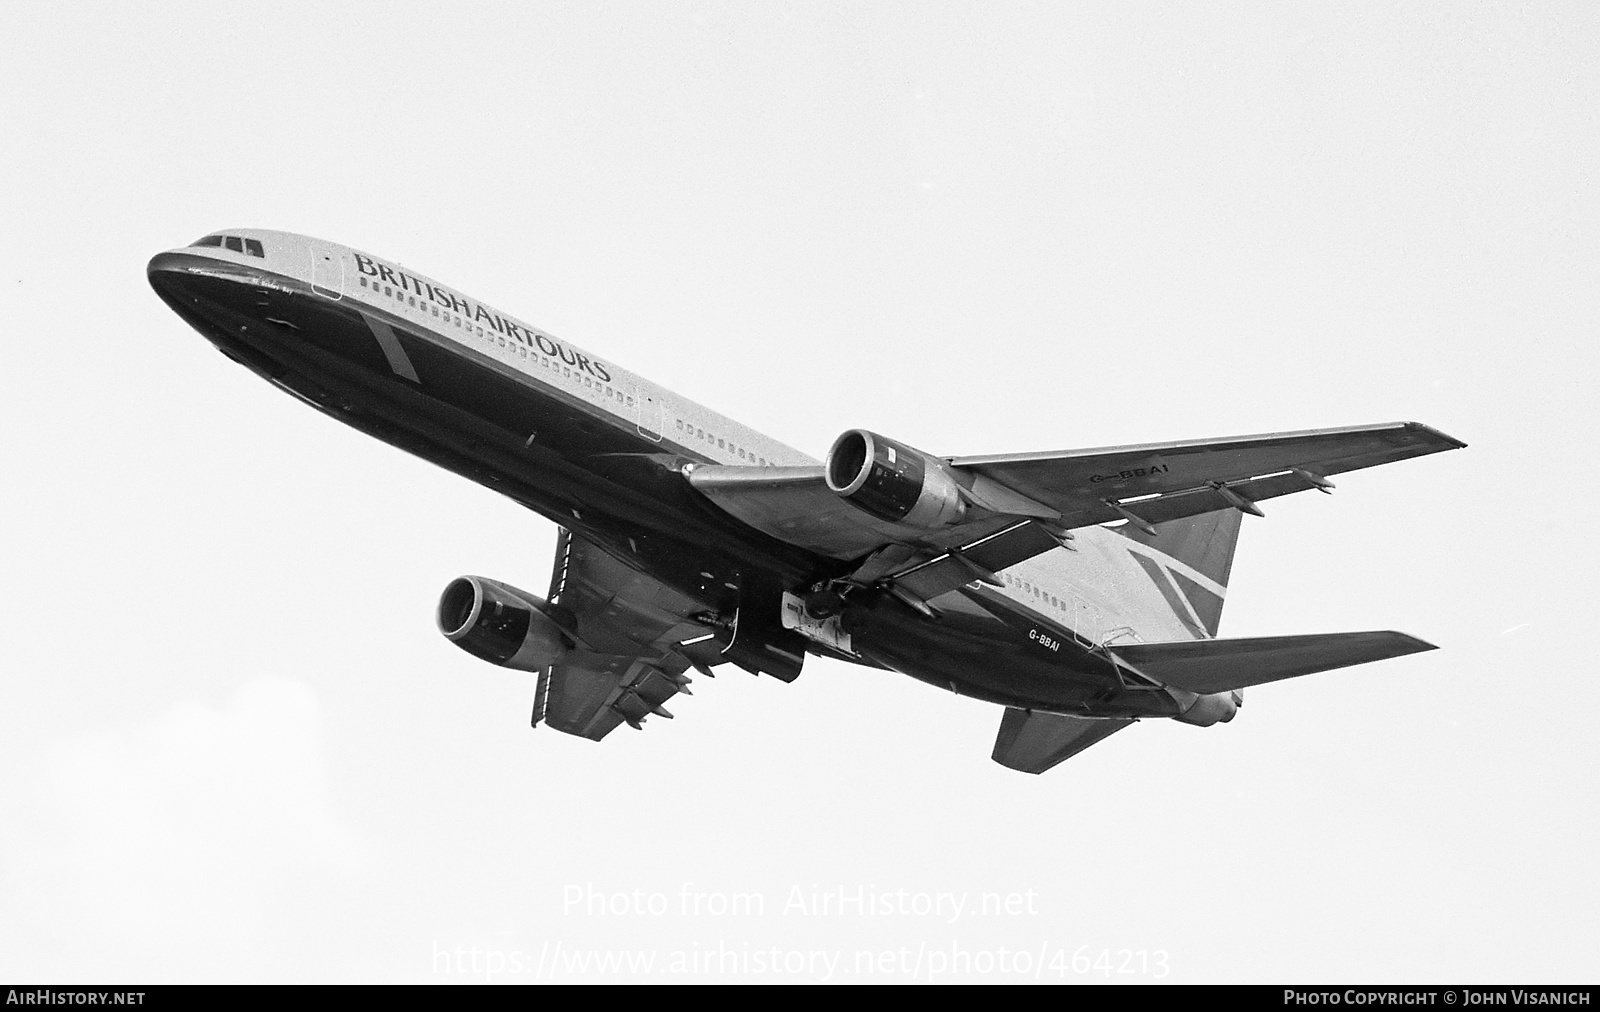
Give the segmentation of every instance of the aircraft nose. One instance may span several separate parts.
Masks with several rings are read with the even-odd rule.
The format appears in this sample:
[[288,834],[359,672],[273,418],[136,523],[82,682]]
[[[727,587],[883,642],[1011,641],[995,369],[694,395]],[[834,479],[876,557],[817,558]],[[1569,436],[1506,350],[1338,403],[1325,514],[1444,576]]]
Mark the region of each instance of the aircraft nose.
[[180,250],[170,250],[154,255],[147,265],[147,279],[160,297],[176,310],[182,312],[182,306],[198,304],[204,291],[215,295],[237,283],[253,283],[259,274],[245,266]]
[[147,279],[158,292],[164,294],[163,287],[174,283],[180,278],[188,274],[187,268],[194,259],[181,253],[169,251],[158,254],[151,258],[147,266]]
[[158,273],[181,269],[182,262],[185,258],[183,254],[173,251],[166,251],[153,256],[147,266],[147,275],[154,278]]
[[147,264],[147,279],[157,293],[171,305],[175,299],[183,299],[184,280],[189,276],[188,268],[195,258],[177,252],[170,251],[157,254]]
[[147,279],[158,296],[173,310],[205,333],[204,319],[215,314],[217,309],[236,300],[241,283],[249,284],[256,280],[255,273],[244,266],[179,250],[171,250],[155,255],[147,264]]

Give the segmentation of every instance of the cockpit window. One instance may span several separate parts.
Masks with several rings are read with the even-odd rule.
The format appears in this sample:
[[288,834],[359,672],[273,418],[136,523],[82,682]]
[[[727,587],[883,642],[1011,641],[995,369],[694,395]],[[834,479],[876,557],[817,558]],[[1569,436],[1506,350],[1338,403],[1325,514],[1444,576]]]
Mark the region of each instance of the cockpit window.
[[252,256],[264,258],[264,249],[262,243],[257,240],[233,236],[215,235],[208,235],[191,244],[191,247],[223,247],[236,252],[246,253]]

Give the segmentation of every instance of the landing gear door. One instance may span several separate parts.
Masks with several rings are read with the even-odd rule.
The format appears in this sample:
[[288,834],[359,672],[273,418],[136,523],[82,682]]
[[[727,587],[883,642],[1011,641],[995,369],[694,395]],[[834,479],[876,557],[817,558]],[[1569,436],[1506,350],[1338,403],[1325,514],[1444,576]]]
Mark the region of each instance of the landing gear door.
[[741,575],[738,608],[735,618],[732,640],[723,651],[723,657],[748,671],[768,674],[785,682],[793,682],[801,672],[805,656],[807,638],[793,629],[787,628],[784,619],[784,592],[776,580],[749,573]]
[[344,271],[343,258],[333,249],[313,245],[311,249],[312,287],[315,293],[333,300],[342,300],[344,285]]

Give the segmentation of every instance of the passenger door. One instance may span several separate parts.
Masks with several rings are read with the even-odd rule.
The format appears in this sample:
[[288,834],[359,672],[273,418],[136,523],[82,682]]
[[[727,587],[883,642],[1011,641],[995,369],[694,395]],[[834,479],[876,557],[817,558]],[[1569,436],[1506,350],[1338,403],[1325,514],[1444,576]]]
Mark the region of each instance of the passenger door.
[[311,249],[312,287],[315,293],[336,301],[342,299],[344,283],[344,271],[343,258],[335,251],[329,248],[313,245]]

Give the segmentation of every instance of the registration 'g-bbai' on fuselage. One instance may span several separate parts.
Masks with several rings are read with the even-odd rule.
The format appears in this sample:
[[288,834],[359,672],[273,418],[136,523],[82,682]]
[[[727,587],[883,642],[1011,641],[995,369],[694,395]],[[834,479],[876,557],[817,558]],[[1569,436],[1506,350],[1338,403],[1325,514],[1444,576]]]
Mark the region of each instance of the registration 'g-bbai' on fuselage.
[[992,757],[1008,767],[1038,773],[1141,718],[1165,717],[1203,726],[1232,719],[1249,685],[1430,649],[1429,643],[1389,631],[1227,640],[1215,638],[1242,514],[1273,495],[1332,487],[1329,475],[1465,445],[1422,424],[1402,423],[1046,453],[942,458],[866,430],[845,431],[821,462],[415,272],[343,246],[286,233],[239,228],[155,256],[147,272],[159,296],[227,356],[332,417],[498,491],[561,525],[547,600],[485,577],[462,577],[445,588],[438,610],[440,630],[460,647],[495,664],[538,673],[532,721],[597,741],[623,722],[638,727],[699,674],[726,663],[791,682],[809,653],[889,669],[1005,708]]

